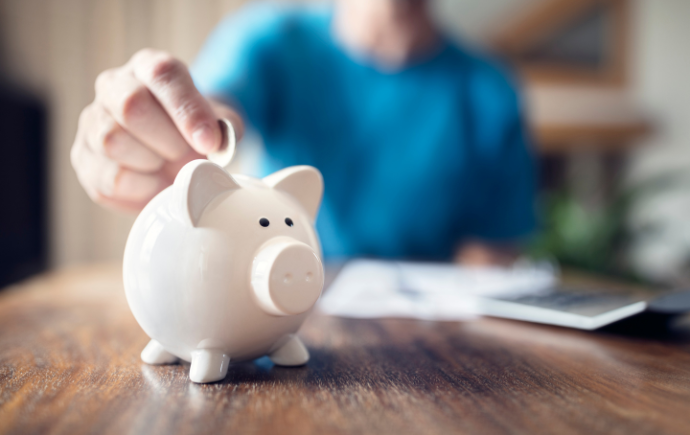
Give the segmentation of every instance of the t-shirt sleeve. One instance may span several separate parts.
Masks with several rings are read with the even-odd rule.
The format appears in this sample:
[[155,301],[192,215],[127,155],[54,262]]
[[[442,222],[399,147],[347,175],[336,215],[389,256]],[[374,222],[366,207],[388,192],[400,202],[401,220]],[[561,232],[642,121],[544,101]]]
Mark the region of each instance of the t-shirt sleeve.
[[476,82],[474,88],[476,104],[479,108],[479,119],[477,119],[477,139],[481,148],[481,163],[479,167],[483,173],[478,175],[485,185],[476,205],[473,222],[473,235],[480,239],[497,242],[512,242],[521,240],[535,231],[537,224],[536,211],[536,165],[531,138],[526,127],[524,112],[516,86],[507,74],[498,69],[494,69]]
[[280,6],[269,3],[254,3],[227,17],[219,24],[206,41],[190,70],[196,86],[202,94],[220,99],[234,106],[242,112],[247,123],[264,134],[270,128],[279,97],[278,70],[273,52],[280,33],[280,22],[284,12]]

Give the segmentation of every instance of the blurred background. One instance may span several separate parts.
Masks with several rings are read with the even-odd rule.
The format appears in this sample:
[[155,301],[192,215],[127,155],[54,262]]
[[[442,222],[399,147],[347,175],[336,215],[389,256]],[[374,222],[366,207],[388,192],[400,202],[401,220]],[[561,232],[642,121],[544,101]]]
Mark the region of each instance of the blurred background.
[[[529,118],[541,165],[541,208],[544,226],[529,248],[531,255],[555,259],[567,266],[644,281],[681,286],[690,281],[690,169],[690,61],[687,45],[690,40],[690,0],[439,0],[432,3],[440,24],[454,37],[489,50],[511,64],[521,77]],[[209,32],[223,16],[242,6],[244,0],[0,0],[0,181],[0,286],[50,267],[120,259],[133,217],[110,212],[92,203],[79,185],[68,159],[80,111],[94,98],[93,82],[100,71],[123,64],[142,47],[165,49],[190,64]]]

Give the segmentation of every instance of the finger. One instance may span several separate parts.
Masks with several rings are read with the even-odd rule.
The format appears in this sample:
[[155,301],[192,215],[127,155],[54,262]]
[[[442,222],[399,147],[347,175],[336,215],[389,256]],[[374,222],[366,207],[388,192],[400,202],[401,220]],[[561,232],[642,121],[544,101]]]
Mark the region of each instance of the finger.
[[165,111],[144,84],[135,78],[130,71],[123,69],[105,71],[99,76],[96,82],[96,99],[116,121],[121,126],[134,137],[165,159],[171,161],[175,161],[187,153],[189,146]]
[[221,138],[221,131],[214,113],[208,101],[199,93],[194,84],[187,68],[182,62],[163,52],[148,50],[142,50],[133,57],[131,63],[135,77],[147,86],[166,111],[186,140],[196,151],[202,154],[207,154],[219,149]]
[[100,195],[100,196],[94,199],[94,201],[103,206],[112,209],[129,213],[137,213],[141,211],[146,205],[149,201],[132,201],[120,200],[114,199]]
[[113,130],[107,133],[101,140],[103,151],[106,156],[120,165],[125,168],[144,173],[153,173],[158,171],[163,165],[165,160],[152,151],[123,129],[123,128],[116,125]]
[[184,156],[178,160],[173,162],[166,162],[162,168],[160,172],[164,179],[168,180],[168,184],[172,184],[177,175],[183,166],[193,160],[204,159],[205,157],[197,152],[190,148],[189,153]]
[[75,152],[73,159],[80,180],[91,198],[99,202],[106,198],[119,201],[127,201],[135,203],[147,202],[170,183],[164,178],[160,172],[152,174],[145,174],[121,167],[115,162],[102,155],[95,153],[86,146],[82,146],[80,150]]
[[[96,175],[100,170],[103,177],[107,180],[114,179],[115,173],[112,168],[117,168],[117,164],[108,165],[104,167],[100,162],[95,161],[94,154],[90,149],[85,138],[85,133],[80,129],[70,154],[71,162],[80,183],[84,188],[88,195],[93,199],[97,199],[97,194],[98,190],[112,190],[112,187],[103,188],[99,179]],[[82,113],[82,118],[84,117],[84,113]]]
[[120,167],[113,184],[113,192],[110,198],[135,202],[148,202],[168,185],[159,174],[144,174]]
[[157,172],[163,165],[164,159],[150,149],[121,127],[109,113],[99,104],[94,104],[87,108],[86,123],[88,127],[86,133],[88,146],[94,153],[103,155],[119,164],[120,166],[140,172]]

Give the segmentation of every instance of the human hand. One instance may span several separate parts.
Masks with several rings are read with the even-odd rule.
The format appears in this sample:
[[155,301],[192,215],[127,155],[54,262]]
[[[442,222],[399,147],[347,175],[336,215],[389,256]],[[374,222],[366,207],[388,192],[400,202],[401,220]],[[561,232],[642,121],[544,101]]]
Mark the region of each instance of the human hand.
[[95,202],[116,209],[138,212],[160,191],[171,184],[180,168],[193,159],[201,158],[220,147],[221,131],[217,121],[221,117],[230,120],[239,141],[243,132],[243,123],[239,115],[226,105],[205,98],[198,92],[185,65],[165,52],[145,49],[136,53],[126,65],[101,72],[96,81],[96,98],[81,113],[76,137],[71,153],[72,164],[83,187]]
[[492,245],[476,241],[468,241],[461,245],[456,251],[454,262],[469,267],[477,267],[498,266],[509,267],[519,258],[519,251],[515,246],[505,245]]

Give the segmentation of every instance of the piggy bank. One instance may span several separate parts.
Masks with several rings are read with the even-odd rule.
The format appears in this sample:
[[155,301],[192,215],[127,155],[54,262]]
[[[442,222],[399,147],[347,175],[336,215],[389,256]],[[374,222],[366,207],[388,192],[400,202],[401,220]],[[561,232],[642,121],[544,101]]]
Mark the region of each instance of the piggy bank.
[[[123,271],[127,301],[134,316],[151,340],[142,352],[142,361],[151,364],[167,364],[183,360],[191,362],[189,380],[199,383],[212,382],[225,378],[230,362],[255,359],[267,354],[276,365],[296,366],[305,364],[309,358],[308,351],[295,334],[321,294],[324,278],[319,241],[313,225],[321,200],[323,185],[321,174],[314,167],[304,166],[290,167],[261,179],[230,174],[220,165],[207,160],[194,160],[181,169],[172,185],[156,196],[144,209],[133,224],[125,249]],[[234,135],[226,122],[226,149],[214,160],[227,165],[234,150]]]

